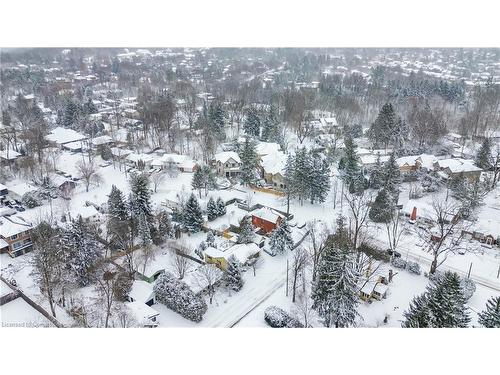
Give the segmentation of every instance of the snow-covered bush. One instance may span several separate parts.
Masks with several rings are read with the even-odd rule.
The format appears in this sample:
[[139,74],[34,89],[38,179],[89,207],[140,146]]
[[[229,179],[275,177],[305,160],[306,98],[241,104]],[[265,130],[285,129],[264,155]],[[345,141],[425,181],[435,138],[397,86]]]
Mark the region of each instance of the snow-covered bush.
[[412,273],[419,275],[421,274],[420,265],[416,262],[408,261],[406,267],[407,270]]
[[156,295],[156,299],[161,303],[165,304],[169,308],[184,317],[195,322],[200,322],[208,307],[202,297],[195,295],[193,291],[189,288],[187,284],[177,278],[169,272],[165,272],[159,276],[154,287],[154,291]]
[[407,265],[407,262],[404,260],[403,259],[394,257],[391,262],[391,263],[394,267],[402,269],[406,269]]
[[476,286],[474,282],[471,279],[461,278],[461,282],[460,284],[462,288],[464,295],[464,297],[468,300],[470,299],[476,290]]
[[266,308],[264,312],[264,319],[268,325],[274,328],[303,328],[303,325],[296,319],[292,317],[286,312],[282,309],[276,306],[271,306]]
[[42,202],[39,198],[37,193],[35,192],[30,191],[25,193],[22,197],[22,204],[28,208],[34,208],[39,206],[43,203]]

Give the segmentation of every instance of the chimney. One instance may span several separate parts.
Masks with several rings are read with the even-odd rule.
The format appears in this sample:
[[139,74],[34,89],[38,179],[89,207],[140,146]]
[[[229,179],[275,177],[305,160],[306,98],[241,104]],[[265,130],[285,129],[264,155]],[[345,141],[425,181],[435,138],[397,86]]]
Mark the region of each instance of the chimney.
[[391,269],[389,269],[389,274],[388,279],[389,283],[391,283],[393,278],[393,270]]
[[411,214],[410,219],[410,220],[415,221],[417,216],[417,208],[415,207],[414,206]]

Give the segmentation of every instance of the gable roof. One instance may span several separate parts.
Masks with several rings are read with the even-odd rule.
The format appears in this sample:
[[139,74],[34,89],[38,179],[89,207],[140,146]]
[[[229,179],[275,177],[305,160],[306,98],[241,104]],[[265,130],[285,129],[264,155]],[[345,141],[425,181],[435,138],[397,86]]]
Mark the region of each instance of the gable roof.
[[239,156],[236,152],[232,151],[224,151],[226,152],[221,152],[214,155],[214,160],[223,164],[227,162],[228,160],[233,159],[236,163],[241,163],[241,160]]

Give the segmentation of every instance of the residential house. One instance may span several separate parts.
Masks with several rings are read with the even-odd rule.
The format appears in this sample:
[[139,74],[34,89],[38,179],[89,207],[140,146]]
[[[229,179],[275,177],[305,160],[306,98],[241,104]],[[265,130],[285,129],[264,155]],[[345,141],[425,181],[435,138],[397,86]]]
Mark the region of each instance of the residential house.
[[230,178],[238,176],[240,172],[241,164],[241,160],[239,156],[236,152],[232,151],[226,151],[215,154],[214,159],[214,163],[218,175],[224,177]]
[[139,301],[132,302],[128,302],[124,304],[129,310],[137,322],[141,327],[148,328],[153,328],[158,326],[158,318],[160,313],[153,308]]
[[[53,129],[50,134],[46,136],[47,141],[55,144],[61,148],[66,144],[65,148],[71,150],[75,149],[79,145],[80,150],[82,147],[82,142],[88,139],[88,137],[71,129],[60,127],[56,127],[58,128]],[[76,143],[73,145],[68,145],[72,143]]]
[[285,168],[287,159],[287,156],[283,152],[279,151],[278,152],[263,156],[260,163],[262,177],[263,177],[266,183],[271,185],[276,188],[280,189],[284,189],[286,185],[284,181]]
[[465,176],[469,181],[473,182],[478,180],[481,175],[482,169],[474,165],[473,160],[456,158],[448,159],[439,160],[434,163],[434,169],[439,172],[441,172],[442,177],[447,179],[452,178],[459,176]]
[[0,151],[0,160],[2,163],[2,165],[14,163],[18,158],[22,156],[20,153],[14,150],[10,149],[8,149]]
[[155,304],[156,300],[153,285],[145,281],[141,280],[134,280],[131,290],[128,295],[128,299],[131,303],[136,301],[148,305],[146,306],[151,306]]
[[223,270],[227,270],[228,261],[229,257],[234,256],[238,261],[241,265],[245,265],[251,260],[260,256],[261,248],[254,243],[247,244],[236,244],[226,249],[219,249],[212,247],[208,247],[204,252],[205,256],[205,260],[207,263],[214,264],[219,268]]
[[261,229],[265,234],[272,232],[281,222],[285,216],[270,208],[266,207],[263,207],[251,212],[252,218],[252,222],[253,226]]
[[2,217],[0,224],[0,247],[1,252],[7,252],[12,257],[16,257],[32,250],[33,246],[30,233],[32,226],[20,218],[15,216],[8,217]]
[[406,156],[395,159],[397,164],[402,175],[407,174],[421,170],[429,171],[434,168],[434,163],[437,162],[437,158],[434,155],[422,154],[420,155]]

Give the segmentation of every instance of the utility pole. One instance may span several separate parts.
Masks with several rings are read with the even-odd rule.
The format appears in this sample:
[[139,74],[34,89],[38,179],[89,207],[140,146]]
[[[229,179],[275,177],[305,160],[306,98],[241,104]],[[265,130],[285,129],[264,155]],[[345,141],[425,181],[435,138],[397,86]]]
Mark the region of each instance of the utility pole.
[[472,267],[472,261],[469,268],[467,279],[468,278],[469,280],[470,276]]
[[286,295],[288,298],[288,282],[289,276],[288,278],[289,268],[289,262],[287,258],[286,267],[287,267],[286,270]]

